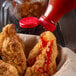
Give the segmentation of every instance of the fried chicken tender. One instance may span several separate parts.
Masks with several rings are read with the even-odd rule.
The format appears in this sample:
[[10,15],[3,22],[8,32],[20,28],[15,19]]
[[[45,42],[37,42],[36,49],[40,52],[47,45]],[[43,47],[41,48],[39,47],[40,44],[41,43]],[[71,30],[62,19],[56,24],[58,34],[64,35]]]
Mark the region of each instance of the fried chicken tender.
[[[34,64],[32,66],[27,68],[25,76],[52,76],[56,71],[56,64],[57,50],[56,38],[54,37],[56,36],[52,35],[54,34],[49,31],[47,31],[45,32],[40,35],[40,39],[38,43],[36,45],[31,51],[29,55],[28,60],[30,60],[29,63]],[[33,61],[33,63],[30,62]]]
[[23,74],[26,68],[26,58],[24,52],[24,43],[23,42],[16,33],[15,30],[15,26],[13,24],[10,24],[6,25],[3,29],[1,34],[0,35],[0,53],[3,60],[4,61],[16,67],[20,75],[24,75]]
[[3,62],[5,61],[0,60],[0,76],[19,76],[18,73],[17,69],[13,66],[10,64]]

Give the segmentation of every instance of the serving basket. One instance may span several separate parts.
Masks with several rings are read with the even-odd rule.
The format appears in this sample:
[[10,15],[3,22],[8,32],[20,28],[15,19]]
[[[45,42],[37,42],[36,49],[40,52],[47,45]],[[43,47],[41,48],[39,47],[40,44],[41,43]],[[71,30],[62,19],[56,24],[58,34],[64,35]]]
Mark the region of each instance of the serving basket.
[[[76,76],[76,54],[70,49],[66,47],[61,47],[63,46],[58,45],[58,50],[59,54],[57,58],[57,65],[56,74],[55,72],[54,76]],[[24,42],[26,50],[26,53],[27,57],[30,51],[28,50],[31,50],[38,41],[40,37],[36,35],[20,34],[21,33],[18,34],[19,36]]]

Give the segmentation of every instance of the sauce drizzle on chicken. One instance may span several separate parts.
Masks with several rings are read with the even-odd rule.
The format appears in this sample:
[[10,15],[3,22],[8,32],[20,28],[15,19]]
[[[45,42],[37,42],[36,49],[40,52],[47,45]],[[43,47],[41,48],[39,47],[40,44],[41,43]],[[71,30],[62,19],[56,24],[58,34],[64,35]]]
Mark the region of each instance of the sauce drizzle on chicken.
[[[38,70],[39,72],[47,74],[49,76],[48,71],[49,69],[50,59],[52,51],[53,41],[52,39],[50,42],[50,45],[48,46],[49,50],[46,51],[47,56],[45,64],[46,64],[46,68],[45,69],[41,67],[38,68]],[[41,38],[43,48],[44,47],[46,46],[48,42],[46,41],[45,40],[42,36]]]

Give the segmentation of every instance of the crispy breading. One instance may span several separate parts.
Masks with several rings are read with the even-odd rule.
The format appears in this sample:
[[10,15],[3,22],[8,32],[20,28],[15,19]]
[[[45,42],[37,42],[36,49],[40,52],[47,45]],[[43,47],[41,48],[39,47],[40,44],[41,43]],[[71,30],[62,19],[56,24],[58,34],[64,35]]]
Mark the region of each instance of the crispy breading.
[[13,66],[10,64],[3,62],[5,61],[0,60],[0,76],[19,76],[18,73],[17,69]]
[[26,72],[25,76],[52,76],[56,71],[56,64],[57,50],[56,38],[54,37],[56,36],[52,35],[54,34],[49,31],[42,33],[40,37],[40,39],[38,43],[36,45],[31,51],[29,55],[29,56],[28,60],[32,60],[30,62],[34,59],[36,58],[36,60],[35,60],[33,65],[26,70]]
[[3,29],[1,34],[0,35],[0,53],[3,60],[4,61],[11,64],[16,67],[20,75],[22,75],[24,72],[26,68],[26,58],[24,52],[24,43],[23,42],[16,33],[15,28],[16,27],[12,24],[10,24],[6,25]]

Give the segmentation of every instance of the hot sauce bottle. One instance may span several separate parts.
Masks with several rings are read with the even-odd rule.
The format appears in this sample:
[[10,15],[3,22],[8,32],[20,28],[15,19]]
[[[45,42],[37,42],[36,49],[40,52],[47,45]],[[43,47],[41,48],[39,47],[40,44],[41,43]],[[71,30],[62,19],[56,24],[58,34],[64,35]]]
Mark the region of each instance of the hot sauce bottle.
[[54,31],[56,27],[57,26],[55,26],[58,21],[62,16],[70,11],[75,8],[76,8],[76,0],[49,0],[48,8],[47,9],[44,15],[39,18],[40,25],[41,25],[47,30]]
[[[21,25],[21,27],[23,27],[23,28],[27,28],[27,25],[30,28],[37,26],[39,24],[44,27],[45,29],[53,32],[55,30],[57,21],[58,22],[59,19],[65,14],[72,10],[72,9],[76,8],[76,0],[70,0],[70,1],[69,0],[49,0],[49,3],[47,9],[43,16],[40,17],[38,21],[36,20],[36,18],[33,18],[31,17],[29,19],[28,18],[21,20],[21,24],[20,25]],[[27,21],[25,21],[27,19]],[[26,24],[26,23],[28,23]],[[33,26],[31,27],[31,26]],[[39,22],[38,22],[39,21]],[[22,25],[21,24],[22,24]]]

